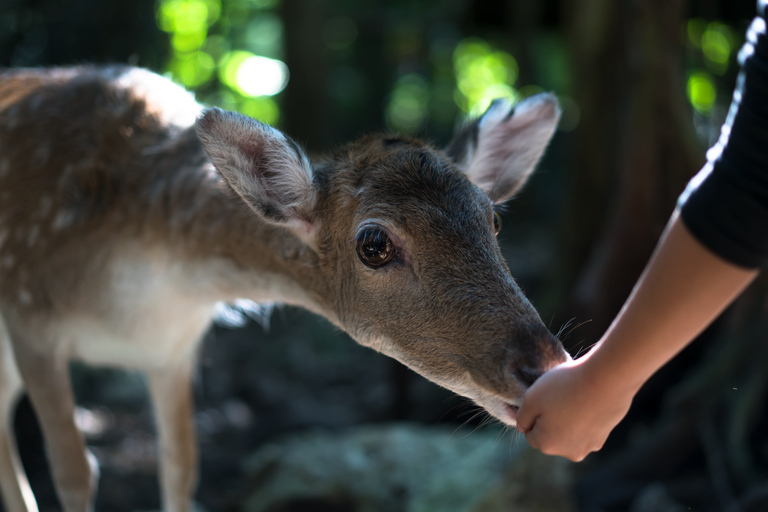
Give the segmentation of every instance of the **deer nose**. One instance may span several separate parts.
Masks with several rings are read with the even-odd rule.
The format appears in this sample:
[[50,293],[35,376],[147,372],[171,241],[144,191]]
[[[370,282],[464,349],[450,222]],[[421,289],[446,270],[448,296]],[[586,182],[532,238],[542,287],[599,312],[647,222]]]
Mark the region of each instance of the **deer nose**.
[[513,372],[516,378],[522,383],[528,387],[532,386],[535,381],[544,373],[539,370],[526,367],[519,367]]

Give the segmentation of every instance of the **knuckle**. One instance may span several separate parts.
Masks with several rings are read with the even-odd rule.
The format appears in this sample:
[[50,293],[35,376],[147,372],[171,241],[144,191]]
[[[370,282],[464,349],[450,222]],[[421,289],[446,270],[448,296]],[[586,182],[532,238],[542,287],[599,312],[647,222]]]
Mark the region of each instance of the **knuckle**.
[[584,460],[589,453],[589,452],[583,453],[585,452],[583,452],[567,457],[574,462],[580,462]]
[[534,431],[530,435],[526,433],[526,439],[529,445],[534,448],[540,451],[544,452],[547,446],[546,441],[541,439]]
[[596,452],[602,449],[606,441],[606,439],[602,439],[593,443],[589,451],[590,452]]
[[557,446],[551,443],[547,443],[540,448],[541,452],[547,455],[556,456],[561,456],[562,452]]

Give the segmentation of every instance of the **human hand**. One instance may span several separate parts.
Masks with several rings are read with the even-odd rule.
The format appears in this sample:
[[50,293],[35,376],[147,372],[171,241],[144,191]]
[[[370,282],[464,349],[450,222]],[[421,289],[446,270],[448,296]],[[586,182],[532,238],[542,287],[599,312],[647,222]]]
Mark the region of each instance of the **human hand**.
[[517,414],[518,430],[525,433],[528,443],[545,454],[562,456],[576,462],[583,460],[588,454],[601,448],[612,430],[628,412],[635,391],[595,375],[588,363],[588,356],[581,359],[564,363],[547,372],[526,392],[523,403]]
[[518,430],[525,433],[529,444],[547,454],[560,455],[577,462],[602,447],[610,432],[627,413],[634,395],[647,379],[688,344],[741,293],[758,274],[757,269],[745,269],[721,258],[700,243],[675,213],[650,261],[620,313],[601,340],[583,358],[560,365],[541,376],[526,393],[522,405],[517,414]]

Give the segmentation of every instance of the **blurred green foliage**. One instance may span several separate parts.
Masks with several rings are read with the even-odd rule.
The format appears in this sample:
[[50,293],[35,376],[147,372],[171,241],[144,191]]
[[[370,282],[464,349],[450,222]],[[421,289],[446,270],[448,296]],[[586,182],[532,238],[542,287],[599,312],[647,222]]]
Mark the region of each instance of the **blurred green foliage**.
[[[272,125],[280,121],[279,93],[285,88],[289,78],[288,66],[278,58],[285,54],[283,22],[278,13],[279,0],[157,0],[157,26],[170,36],[171,56],[165,68],[172,78],[188,88],[197,90],[201,100],[245,113]],[[480,115],[494,98],[504,97],[514,100],[519,96],[514,86],[519,74],[518,63],[509,52],[496,48],[484,39],[473,37],[453,42],[450,49],[440,42],[431,45],[428,58],[435,69],[435,74],[410,72],[394,77],[383,107],[386,125],[397,132],[418,133],[424,129],[430,116],[435,115],[446,124],[454,123],[455,108],[445,108],[447,103],[453,103],[466,114]],[[321,25],[321,43],[331,51],[345,51],[354,46],[359,36],[358,23],[348,16],[332,16]],[[392,51],[403,56],[417,52],[422,44],[422,36],[418,27],[403,25],[392,31],[390,42]],[[356,94],[360,84],[354,72],[347,69],[333,86],[342,88],[340,98]],[[439,115],[446,110],[454,115]]]
[[479,39],[469,39],[460,42],[454,50],[453,61],[457,87],[454,98],[457,104],[463,111],[477,115],[485,111],[494,98],[503,98],[516,99],[517,93],[513,86],[517,79],[519,74],[518,64],[512,55],[507,52],[492,48],[486,41]]
[[[574,149],[584,139],[594,139],[600,157],[623,150],[600,130],[600,118],[613,118],[621,102],[599,100],[589,105],[576,90],[615,84],[598,75],[615,76],[628,67],[625,62],[610,62],[611,48],[602,48],[609,56],[594,54],[595,60],[614,66],[585,77],[573,59],[574,36],[566,6],[577,2],[464,0],[145,0],[2,0],[0,11],[0,66],[66,65],[92,62],[140,65],[165,74],[194,92],[201,103],[216,105],[280,126],[311,150],[326,149],[364,133],[385,128],[446,142],[460,118],[480,113],[494,97],[517,100],[547,90],[558,94],[563,109],[560,130],[535,179],[510,207],[515,222],[506,223],[501,239],[511,270],[546,319],[558,305],[565,282],[559,268],[578,270],[578,261],[568,244],[552,241],[562,235],[556,224],[587,204],[601,204],[612,198],[613,187],[600,187],[600,181],[616,181],[623,169],[608,157],[605,176],[594,174],[595,160],[581,160]],[[685,86],[669,94],[687,95],[701,139],[713,142],[724,119],[737,71],[736,57],[748,20],[754,13],[754,0],[692,2],[689,20],[680,26],[679,41],[688,48],[682,74]],[[573,193],[570,175],[589,175],[589,186]],[[574,239],[592,240],[582,229],[599,223],[583,222],[576,226]],[[278,343],[262,345],[258,350],[287,354]],[[335,330],[322,331],[306,323],[319,339],[328,339]],[[620,83],[642,83],[644,77],[631,75]],[[604,2],[606,17],[618,3]],[[632,95],[614,86],[609,93]],[[615,124],[605,131],[620,131],[624,125]],[[569,193],[577,199],[569,207]],[[577,128],[586,133],[566,133]]]
[[[422,132],[432,123],[452,127],[458,114],[474,116],[484,111],[492,99],[502,97],[514,100],[549,89],[563,96],[566,107],[564,128],[573,130],[578,122],[578,106],[571,100],[566,51],[562,37],[542,31],[530,45],[536,59],[537,83],[519,84],[519,63],[511,52],[477,36],[462,37],[456,27],[426,35],[422,27],[403,22],[392,29],[388,37],[390,50],[402,63],[391,77],[388,92],[381,105],[383,121],[392,130],[414,134]],[[175,80],[196,92],[202,101],[242,112],[271,124],[279,124],[281,94],[291,76],[285,61],[285,33],[279,0],[158,0],[156,11],[157,27],[169,35],[171,54],[164,70]],[[735,51],[741,43],[740,34],[725,22],[691,18],[684,29],[692,55],[688,73],[686,93],[692,107],[700,115],[709,116],[718,101],[727,102],[727,98],[718,97],[718,88],[730,89],[728,82],[721,84],[719,77],[731,78]],[[365,51],[360,42],[360,12],[350,8],[350,15],[332,15],[321,23],[320,42],[333,56]],[[329,96],[342,106],[361,98],[366,79],[354,68],[340,66],[331,70],[326,80]],[[418,66],[408,65],[413,55],[423,54]]]
[[[413,134],[430,133],[443,138],[451,132],[458,118],[481,113],[493,98],[506,97],[515,100],[547,89],[558,93],[564,105],[563,130],[568,131],[577,126],[581,107],[573,101],[572,72],[566,36],[554,2],[546,2],[544,24],[526,28],[524,41],[518,37],[511,13],[480,0],[424,0],[419,2],[260,0],[143,0],[103,3],[94,0],[40,1],[6,0],[0,14],[0,65],[68,64],[88,61],[137,63],[164,73],[195,92],[201,101],[245,113],[272,124],[283,125],[287,114],[284,89],[295,72],[299,81],[291,85],[304,95],[310,86],[317,90],[311,101],[321,98],[328,104],[322,112],[354,128],[351,134],[377,126]],[[681,31],[689,50],[686,94],[697,116],[718,118],[729,102],[736,69],[735,55],[743,39],[743,26],[726,19],[691,17]],[[297,22],[303,23],[301,36],[318,49],[309,58],[298,54],[287,42],[289,29],[295,31]],[[349,135],[335,127],[328,142],[335,143]],[[307,84],[308,63],[321,75]],[[368,122],[355,121],[357,116],[367,116]]]
[[[688,43],[693,55],[693,63],[688,71],[687,94],[692,107],[699,114],[709,116],[718,99],[718,85],[729,90],[732,86],[732,77],[728,76],[727,83],[719,84],[715,76],[723,77],[734,68],[734,53],[743,41],[743,37],[727,24],[719,21],[708,21],[701,18],[691,18],[686,25]],[[721,98],[726,102],[731,98]]]
[[[158,0],[156,15],[158,27],[170,36],[172,54],[165,68],[171,77],[186,87],[197,91],[201,100],[244,113],[270,124],[277,124],[280,113],[278,104],[272,97],[283,90],[288,80],[288,69],[285,63],[273,57],[281,55],[283,50],[283,29],[281,19],[273,13],[279,2],[264,0]],[[213,87],[203,87],[213,82]]]

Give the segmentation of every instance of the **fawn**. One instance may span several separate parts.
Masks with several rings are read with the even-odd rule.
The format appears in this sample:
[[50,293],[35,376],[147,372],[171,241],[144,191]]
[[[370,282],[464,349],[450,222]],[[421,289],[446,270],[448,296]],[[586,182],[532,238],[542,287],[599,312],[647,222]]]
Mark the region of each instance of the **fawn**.
[[75,407],[68,370],[69,359],[145,371],[159,429],[161,495],[165,512],[188,512],[196,481],[197,453],[193,426],[191,383],[196,347],[211,323],[216,303],[244,298],[300,305],[327,318],[362,344],[395,358],[427,378],[476,402],[505,424],[512,425],[524,392],[542,372],[570,358],[513,281],[494,237],[498,219],[492,207],[510,198],[524,184],[554,133],[560,111],[554,95],[541,94],[516,105],[496,100],[482,117],[464,126],[444,151],[407,136],[366,136],[313,163],[295,142],[276,129],[249,118],[215,108],[203,110],[190,93],[151,72],[136,67],[79,67],[42,70],[0,70],[0,408],[0,486],[7,511],[13,512],[38,510],[17,455],[12,428],[14,404],[25,389],[40,421],[59,498],[66,512],[91,511],[97,473],[72,415]]

